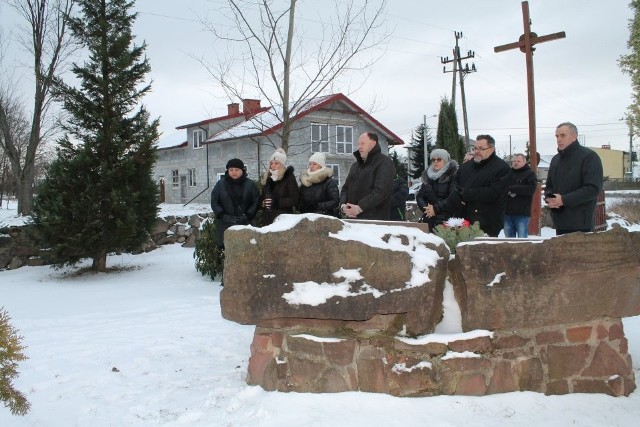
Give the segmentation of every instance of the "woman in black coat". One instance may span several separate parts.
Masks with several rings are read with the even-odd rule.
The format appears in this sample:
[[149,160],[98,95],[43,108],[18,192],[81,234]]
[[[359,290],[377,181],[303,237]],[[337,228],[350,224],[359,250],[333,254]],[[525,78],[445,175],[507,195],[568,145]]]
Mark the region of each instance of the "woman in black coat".
[[333,169],[326,166],[326,158],[324,153],[315,153],[309,158],[308,169],[303,172],[300,177],[300,201],[298,209],[301,213],[315,213],[334,216],[337,216],[339,201],[339,190],[337,184],[333,178]]
[[245,225],[250,223],[254,218],[257,212],[260,194],[257,185],[250,179],[248,179],[244,164],[240,159],[234,158],[227,162],[225,175],[217,182],[212,191],[211,196],[211,206],[216,218],[216,244],[219,248],[224,249],[224,231],[232,225]]
[[271,224],[278,215],[285,213],[293,213],[299,202],[300,193],[294,173],[294,168],[291,166],[285,167],[287,158],[286,153],[279,147],[270,158],[269,169],[263,174],[262,181],[263,186],[260,198],[260,205],[263,210],[261,225],[264,226]]
[[429,229],[433,230],[435,226],[443,223],[455,214],[455,212],[449,212],[442,208],[436,210],[436,215],[431,217],[426,217],[426,209],[427,205],[437,206],[448,197],[453,188],[454,177],[458,170],[458,164],[455,160],[451,160],[449,153],[443,149],[435,149],[430,154],[431,165],[422,175],[422,184],[416,196],[416,202],[421,211],[424,212],[421,222],[425,222],[429,224]]

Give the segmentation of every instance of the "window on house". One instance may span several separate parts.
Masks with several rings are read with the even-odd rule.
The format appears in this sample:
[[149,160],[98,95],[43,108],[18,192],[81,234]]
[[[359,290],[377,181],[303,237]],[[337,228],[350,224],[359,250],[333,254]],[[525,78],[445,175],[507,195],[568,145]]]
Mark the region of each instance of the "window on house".
[[193,133],[193,148],[196,149],[201,148],[203,143],[205,139],[205,131],[201,129],[195,129]]
[[311,124],[312,152],[320,152],[329,153],[329,128],[328,124]]
[[340,170],[339,165],[335,164],[327,164],[326,166],[331,168],[333,170],[333,174],[332,179],[334,179],[340,188]]
[[341,154],[350,154],[354,151],[353,146],[353,126],[348,126],[336,125],[336,153]]
[[175,187],[179,186],[179,170],[176,169],[171,171],[172,177],[172,186]]
[[188,169],[188,185],[191,187],[196,187],[196,169],[194,168],[190,169]]

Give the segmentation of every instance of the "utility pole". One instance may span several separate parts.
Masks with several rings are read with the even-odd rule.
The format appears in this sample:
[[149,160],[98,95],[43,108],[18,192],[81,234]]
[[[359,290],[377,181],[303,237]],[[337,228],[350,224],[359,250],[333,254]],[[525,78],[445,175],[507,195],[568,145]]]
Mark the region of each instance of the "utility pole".
[[427,126],[426,122],[427,116],[425,115],[427,114],[423,115],[423,141],[424,163],[424,168],[425,172],[428,169],[429,165],[429,156],[427,138]]
[[[475,57],[475,52],[469,50],[466,56],[461,57],[458,41],[463,36],[462,32],[454,32],[456,43],[453,52],[453,59],[445,58],[441,57],[441,63],[444,64],[443,69],[443,73],[452,72],[453,74],[452,97],[452,104],[455,110],[455,94],[456,74],[459,74],[461,96],[463,116],[463,120],[465,135],[465,139],[464,143],[466,148],[469,138],[469,131],[466,107],[466,99],[464,89],[464,79],[467,74],[478,71],[477,70],[473,62],[471,68],[467,63],[463,68],[462,60],[470,59]],[[453,71],[446,71],[446,64],[453,63]]]

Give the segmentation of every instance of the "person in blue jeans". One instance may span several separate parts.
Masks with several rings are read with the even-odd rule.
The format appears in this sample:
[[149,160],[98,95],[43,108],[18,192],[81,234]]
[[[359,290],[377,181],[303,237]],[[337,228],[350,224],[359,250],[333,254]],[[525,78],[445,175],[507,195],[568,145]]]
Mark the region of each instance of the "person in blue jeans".
[[509,183],[507,189],[507,195],[504,220],[504,231],[505,237],[515,237],[524,238],[528,237],[528,229],[531,213],[532,199],[536,189],[537,183],[536,175],[526,163],[526,158],[524,154],[518,153],[513,156],[511,161],[512,169]]

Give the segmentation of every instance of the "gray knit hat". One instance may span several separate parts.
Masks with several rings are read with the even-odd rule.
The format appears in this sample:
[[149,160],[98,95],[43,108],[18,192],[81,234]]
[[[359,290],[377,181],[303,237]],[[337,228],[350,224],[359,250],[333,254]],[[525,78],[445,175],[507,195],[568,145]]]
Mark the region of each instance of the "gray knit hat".
[[450,161],[450,154],[444,149],[434,149],[430,154],[430,159],[437,158],[442,158],[446,164]]

